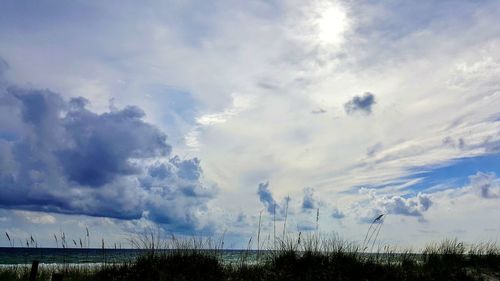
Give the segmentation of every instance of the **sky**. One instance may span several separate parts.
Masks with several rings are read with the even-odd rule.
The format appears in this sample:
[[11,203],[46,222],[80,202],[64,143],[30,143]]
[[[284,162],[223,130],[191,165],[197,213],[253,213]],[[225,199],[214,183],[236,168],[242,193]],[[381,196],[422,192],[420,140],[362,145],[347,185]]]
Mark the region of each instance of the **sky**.
[[[352,241],[362,241],[371,221],[381,214],[386,214],[379,237],[380,244],[419,248],[429,242],[455,237],[466,242],[497,241],[500,231],[500,48],[499,1],[450,1],[263,0],[247,1],[55,1],[1,0],[0,5],[0,229],[20,244],[33,236],[42,247],[57,247],[53,235],[62,233],[77,241],[91,231],[91,247],[100,247],[101,239],[126,246],[129,238],[153,228],[165,235],[212,237],[224,235],[227,248],[245,248],[250,238],[257,236],[260,215],[262,237],[274,237],[274,228],[281,235],[287,217],[285,234],[320,232],[324,235],[337,235]],[[3,236],[0,246],[9,246],[9,241]]]

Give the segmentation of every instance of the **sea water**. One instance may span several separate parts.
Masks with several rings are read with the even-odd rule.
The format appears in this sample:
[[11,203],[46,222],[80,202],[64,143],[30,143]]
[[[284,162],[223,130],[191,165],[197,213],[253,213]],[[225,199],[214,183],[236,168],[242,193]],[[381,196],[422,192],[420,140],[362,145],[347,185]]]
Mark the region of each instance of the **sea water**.
[[[36,259],[41,265],[96,265],[131,262],[143,255],[151,252],[149,250],[135,249],[93,249],[71,248],[24,248],[18,247],[10,248],[6,247],[0,248],[0,267],[19,265],[29,265]],[[249,250],[217,250],[216,253],[224,263],[240,263],[238,262],[252,263],[257,260],[257,251]],[[209,250],[201,250],[204,251],[211,251]]]

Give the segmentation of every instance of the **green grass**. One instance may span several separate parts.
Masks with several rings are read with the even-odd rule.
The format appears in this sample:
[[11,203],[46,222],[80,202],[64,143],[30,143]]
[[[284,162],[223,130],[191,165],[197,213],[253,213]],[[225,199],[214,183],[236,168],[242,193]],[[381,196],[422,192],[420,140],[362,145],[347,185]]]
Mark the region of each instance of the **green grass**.
[[[473,245],[467,245],[456,240],[445,240],[439,243],[430,244],[417,254],[409,251],[397,251],[387,247],[377,254],[365,254],[356,244],[337,238],[320,238],[313,236],[303,237],[300,242],[296,240],[277,241],[276,245],[262,252],[258,263],[247,263],[242,257],[242,262],[233,264],[224,264],[216,243],[194,240],[181,242],[177,240],[175,245],[166,247],[158,241],[154,243],[143,242],[142,246],[151,250],[137,260],[122,264],[109,264],[95,269],[79,268],[41,269],[37,280],[50,280],[50,276],[56,271],[64,273],[64,280],[126,281],[175,280],[183,281],[194,280],[340,280],[374,280],[441,280],[500,280],[500,250],[493,243],[484,243]],[[0,280],[11,281],[28,280],[29,270],[25,267],[0,269]],[[161,247],[169,248],[171,251],[163,251]],[[174,251],[171,247],[178,247]]]

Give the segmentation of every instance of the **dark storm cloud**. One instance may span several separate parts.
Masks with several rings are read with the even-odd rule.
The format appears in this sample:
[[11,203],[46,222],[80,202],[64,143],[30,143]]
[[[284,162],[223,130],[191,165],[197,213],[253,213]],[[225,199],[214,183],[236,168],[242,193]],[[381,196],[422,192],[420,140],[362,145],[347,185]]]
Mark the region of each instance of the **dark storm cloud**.
[[359,112],[367,114],[371,114],[372,110],[372,106],[376,103],[374,94],[370,93],[371,92],[367,92],[362,96],[358,96],[352,97],[354,98],[344,104],[344,108],[347,114],[352,114],[356,112]]
[[130,163],[129,159],[142,159],[169,155],[171,148],[166,143],[166,136],[157,129],[141,120],[144,114],[138,107],[128,107],[124,109],[99,115],[89,112],[83,108],[69,111],[62,123],[64,130],[70,137],[71,146],[57,151],[56,155],[63,168],[68,179],[84,186],[98,187],[111,182],[118,176],[137,174],[141,172],[135,165]]
[[0,207],[14,209],[54,212],[126,219],[136,219],[146,217],[156,222],[171,225],[173,231],[185,231],[196,229],[199,223],[198,213],[205,211],[207,201],[215,196],[216,188],[208,188],[201,183],[202,172],[199,159],[182,159],[171,155],[171,146],[166,142],[167,136],[157,128],[143,120],[145,114],[141,109],[131,106],[99,114],[90,111],[85,106],[90,102],[83,98],[76,98],[66,101],[59,95],[48,90],[26,89],[4,85],[0,89],[0,188]]
[[149,166],[147,174],[139,179],[139,181],[144,188],[153,189],[160,187],[164,187],[169,190],[171,186],[175,186],[177,191],[181,193],[184,197],[203,198],[201,197],[212,198],[215,194],[216,190],[208,188],[201,184],[200,180],[203,173],[200,166],[200,160],[196,158],[182,160],[179,156],[174,156],[167,161],[157,162]]

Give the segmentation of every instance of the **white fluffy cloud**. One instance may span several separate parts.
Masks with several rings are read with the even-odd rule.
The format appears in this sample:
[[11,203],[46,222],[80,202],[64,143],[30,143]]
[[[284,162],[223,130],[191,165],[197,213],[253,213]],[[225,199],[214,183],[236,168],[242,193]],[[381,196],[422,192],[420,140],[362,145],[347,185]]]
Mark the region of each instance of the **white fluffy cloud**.
[[21,217],[22,217],[28,221],[35,224],[52,224],[56,223],[56,218],[52,215],[44,213],[35,212],[23,211],[15,211],[15,214]]

